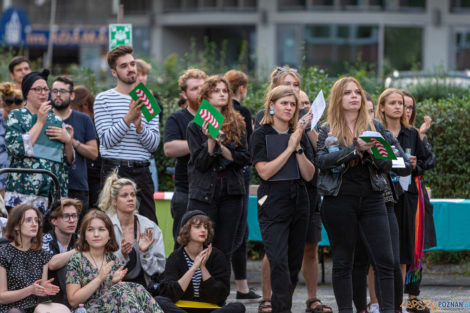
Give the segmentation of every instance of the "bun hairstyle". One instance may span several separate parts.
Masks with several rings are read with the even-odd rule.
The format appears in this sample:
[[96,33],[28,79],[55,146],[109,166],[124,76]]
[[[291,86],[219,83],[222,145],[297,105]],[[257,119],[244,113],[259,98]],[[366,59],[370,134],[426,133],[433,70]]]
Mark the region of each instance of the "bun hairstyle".
[[130,179],[126,178],[121,178],[117,175],[117,171],[113,171],[107,178],[100,194],[99,195],[98,203],[98,207],[109,215],[112,215],[116,213],[116,207],[112,204],[112,200],[117,199],[118,194],[122,187],[129,185],[133,187],[135,191],[137,191],[137,187],[134,181]]
[[15,88],[15,84],[11,82],[5,82],[0,84],[0,95],[3,101],[3,102],[8,101],[13,101],[17,99],[19,99],[23,100],[23,98],[21,90]]

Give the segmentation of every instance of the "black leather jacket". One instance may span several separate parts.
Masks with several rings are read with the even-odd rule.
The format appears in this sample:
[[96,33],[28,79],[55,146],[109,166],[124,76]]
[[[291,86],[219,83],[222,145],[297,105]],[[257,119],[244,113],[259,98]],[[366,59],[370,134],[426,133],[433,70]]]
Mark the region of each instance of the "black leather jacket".
[[[357,153],[354,145],[347,146],[341,145],[339,151],[330,153],[324,144],[330,130],[329,124],[325,123],[320,129],[317,149],[317,160],[316,164],[320,170],[318,184],[318,190],[321,195],[328,196],[337,196],[342,184],[342,178],[344,174],[349,168],[349,162],[360,157]],[[383,192],[387,185],[386,176],[392,168],[392,161],[388,160],[374,159],[369,153],[364,153],[363,159],[366,163],[369,171],[371,184],[373,190],[379,192]],[[394,137],[387,134],[383,125],[378,120],[373,120],[376,131],[380,133],[391,145],[395,145],[400,152],[400,146],[398,142]],[[345,170],[338,172],[331,170],[345,163],[346,167]],[[405,155],[402,149],[400,155]],[[405,161],[409,163],[408,157]],[[406,172],[410,171],[407,168]]]
[[242,171],[243,167],[249,164],[250,160],[250,155],[247,146],[246,134],[242,133],[241,144],[237,146],[233,143],[225,146],[231,151],[232,155],[233,161],[229,161],[222,156],[219,145],[215,146],[213,153],[209,154],[207,142],[207,136],[203,134],[200,126],[193,122],[189,122],[187,130],[187,139],[190,152],[190,160],[188,164],[189,198],[211,203],[214,198],[215,189],[218,178],[219,172],[225,171],[228,186],[227,195],[245,195],[244,175]]

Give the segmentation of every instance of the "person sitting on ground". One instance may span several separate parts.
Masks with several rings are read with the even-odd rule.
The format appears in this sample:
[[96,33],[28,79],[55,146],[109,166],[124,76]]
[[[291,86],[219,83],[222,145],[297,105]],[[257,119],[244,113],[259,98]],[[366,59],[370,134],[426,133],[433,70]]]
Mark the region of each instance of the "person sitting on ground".
[[13,208],[10,212],[5,232],[5,237],[12,242],[0,247],[0,313],[5,313],[14,308],[24,310],[24,312],[54,312],[61,313],[70,311],[66,306],[56,303],[40,303],[49,299],[45,296],[51,296],[56,295],[59,291],[59,287],[52,284],[53,279],[47,280],[48,274],[48,262],[51,257],[48,253],[41,249],[42,242],[41,215],[37,208],[26,204],[21,204]]
[[222,306],[213,313],[229,312],[234,313],[245,313],[245,306],[240,303],[224,304],[230,292],[230,267],[224,254],[211,244],[214,233],[212,222],[204,212],[197,210],[190,210],[182,217],[180,230],[177,239],[181,246],[169,256],[162,280],[157,290],[158,295],[156,299],[166,313],[182,313],[186,312],[172,303],[181,300],[206,302]]
[[88,313],[114,312],[146,312],[163,313],[160,307],[142,285],[129,282],[121,282],[127,271],[121,266],[113,252],[117,251],[119,247],[115,237],[111,220],[104,212],[96,210],[90,210],[83,219],[79,233],[79,238],[75,246],[77,251],[67,263],[66,288],[68,301],[74,309],[83,303]]
[[110,216],[114,229],[115,236],[120,248],[115,254],[121,264],[125,266],[128,271],[122,280],[127,281],[135,282],[149,287],[165,269],[165,252],[162,232],[158,226],[149,219],[137,213],[137,209],[136,186],[135,182],[127,178],[120,178],[116,172],[112,172],[107,178],[99,198],[99,207]]
[[59,293],[54,297],[54,301],[69,306],[65,292],[66,268],[67,263],[76,251],[73,247],[77,239],[77,227],[79,218],[82,208],[82,203],[78,199],[62,198],[60,203],[52,212],[49,218],[49,222],[53,229],[43,236],[43,250],[49,253],[52,257],[49,264],[50,277],[53,277],[55,282],[59,285],[61,289]]

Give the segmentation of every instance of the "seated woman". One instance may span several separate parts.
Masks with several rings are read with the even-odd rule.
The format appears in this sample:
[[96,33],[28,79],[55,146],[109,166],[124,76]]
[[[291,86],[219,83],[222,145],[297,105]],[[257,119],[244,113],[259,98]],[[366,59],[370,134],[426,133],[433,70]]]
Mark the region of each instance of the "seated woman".
[[113,254],[119,247],[116,241],[111,220],[105,213],[97,210],[91,210],[84,217],[80,228],[78,241],[76,245],[77,253],[68,261],[66,285],[67,297],[70,305],[75,308],[83,303],[88,313],[111,312],[154,312],[163,313],[159,306],[143,286],[135,283],[121,282],[128,271],[119,265],[117,257]]
[[152,276],[157,276],[163,272],[165,268],[165,253],[162,233],[160,229],[154,222],[147,218],[136,213],[137,204],[136,191],[136,184],[131,180],[127,178],[119,178],[116,173],[112,173],[108,177],[105,182],[103,189],[99,197],[99,207],[110,216],[114,229],[116,240],[120,245],[120,249],[115,253],[119,260],[120,264],[125,266],[128,271],[123,280],[139,283],[148,287]]
[[41,217],[39,210],[30,205],[23,204],[13,208],[10,212],[4,236],[12,242],[0,248],[0,313],[11,312],[15,311],[13,308],[24,310],[24,312],[71,312],[68,308],[61,304],[52,303],[44,304],[39,304],[47,300],[47,296],[58,294],[59,288],[51,283],[53,279],[47,281],[48,273],[48,262],[51,256],[41,249],[42,242]]
[[172,303],[181,300],[187,300],[213,303],[222,307],[212,312],[222,313],[220,312],[241,313],[246,311],[242,303],[231,303],[224,305],[230,290],[230,268],[224,254],[210,244],[214,233],[211,220],[203,211],[195,210],[186,212],[181,221],[181,225],[177,241],[181,246],[169,256],[162,281],[158,287],[156,299],[166,313],[173,312],[186,312]]

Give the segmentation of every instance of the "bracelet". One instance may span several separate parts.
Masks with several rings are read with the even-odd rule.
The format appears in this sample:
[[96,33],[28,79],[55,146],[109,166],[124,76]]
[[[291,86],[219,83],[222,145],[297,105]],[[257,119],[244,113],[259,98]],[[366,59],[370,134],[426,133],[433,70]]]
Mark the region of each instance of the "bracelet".
[[81,144],[81,142],[77,140],[78,144],[74,147],[76,151],[78,149]]

